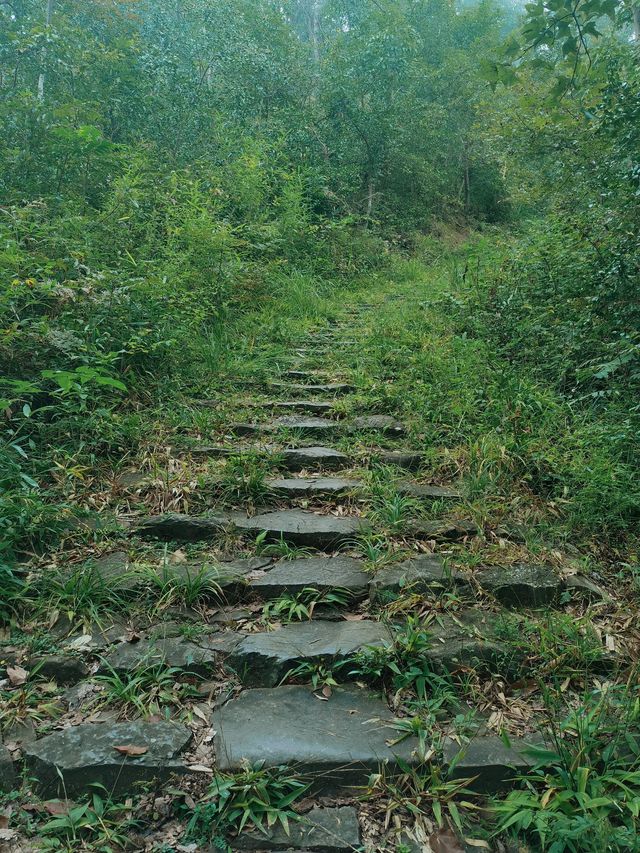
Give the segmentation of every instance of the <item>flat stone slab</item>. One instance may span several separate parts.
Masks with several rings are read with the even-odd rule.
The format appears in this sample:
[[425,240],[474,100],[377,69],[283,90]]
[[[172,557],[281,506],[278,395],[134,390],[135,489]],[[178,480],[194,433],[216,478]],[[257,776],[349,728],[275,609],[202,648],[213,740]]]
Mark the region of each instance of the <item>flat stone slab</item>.
[[107,655],[100,669],[103,673],[112,669],[121,674],[133,671],[141,666],[156,666],[161,665],[178,668],[187,673],[206,676],[215,670],[221,663],[238,645],[242,639],[241,635],[230,632],[220,632],[208,636],[201,644],[196,644],[183,638],[159,638],[144,640],[134,643],[123,642],[117,645],[111,653]]
[[223,771],[240,769],[246,760],[252,765],[262,761],[266,767],[291,766],[300,777],[311,780],[314,793],[334,793],[353,786],[366,784],[369,776],[385,764],[387,773],[399,772],[397,757],[413,765],[418,762],[413,754],[416,744],[407,739],[392,746],[386,742],[398,738],[397,730],[392,727],[393,718],[386,704],[368,690],[353,688],[336,688],[328,701],[319,701],[309,688],[296,686],[282,687],[247,690],[215,712],[212,725],[217,733],[214,742],[218,768]]
[[333,403],[324,401],[288,401],[284,402],[269,402],[262,404],[266,408],[271,408],[299,413],[318,415],[330,415],[335,412],[335,407]]
[[[166,782],[175,773],[185,773],[186,769],[179,757],[191,741],[192,735],[189,729],[176,723],[166,722],[138,722],[119,723],[88,723],[58,731],[24,747],[25,761],[29,776],[36,779],[39,792],[43,797],[77,796],[87,792],[94,783],[101,784],[115,796],[133,792],[139,783]],[[117,750],[118,745],[145,748],[146,752],[138,756],[128,756]]]
[[314,557],[303,559],[280,561],[261,577],[251,581],[249,585],[262,599],[276,598],[286,592],[294,594],[308,587],[312,587],[320,591],[332,590],[337,587],[348,590],[355,598],[363,597],[366,593],[370,580],[370,575],[363,570],[361,561],[347,557]]
[[506,746],[501,738],[493,736],[478,736],[466,744],[461,745],[451,739],[446,739],[444,745],[444,757],[447,764],[455,763],[449,774],[452,779],[471,779],[468,786],[471,790],[485,794],[492,794],[509,787],[516,777],[527,773],[532,762],[522,755],[522,750],[530,745],[521,740],[512,740],[510,748]]
[[343,496],[358,489],[362,484],[359,480],[344,478],[316,477],[318,478],[284,478],[267,480],[266,484],[276,495],[289,498],[322,497],[336,497]]
[[376,573],[370,581],[370,596],[373,601],[383,597],[385,593],[398,593],[404,590],[421,593],[429,592],[434,590],[453,587],[457,583],[461,583],[465,580],[463,575],[455,570],[447,569],[442,559],[435,555],[420,555],[399,563],[386,566]]
[[284,510],[261,513],[250,518],[242,517],[238,514],[234,517],[235,527],[255,537],[265,531],[267,541],[279,541],[281,538],[292,544],[324,550],[352,542],[358,535],[368,528],[366,522],[359,518],[342,516],[321,515],[299,510]]
[[308,384],[300,383],[275,382],[271,383],[271,388],[279,388],[287,390],[297,394],[324,394],[336,396],[345,395],[351,393],[355,390],[353,386],[345,383]]
[[348,455],[332,448],[322,447],[305,447],[285,450],[281,453],[283,466],[292,471],[311,469],[338,470],[351,465],[351,460]]
[[406,532],[418,539],[423,539],[439,541],[457,541],[477,535],[480,531],[476,524],[467,520],[454,519],[430,521],[418,520],[408,521]]
[[378,646],[391,641],[391,633],[381,622],[366,620],[337,622],[333,621],[314,620],[305,622],[291,623],[273,631],[250,634],[239,643],[228,659],[228,663],[239,675],[244,685],[252,687],[274,687],[297,665],[304,662],[329,665],[342,663],[356,651],[366,646]]
[[439,499],[448,500],[460,500],[463,496],[456,488],[437,485],[428,485],[404,482],[398,485],[398,491],[402,494],[419,499],[430,499],[435,500]]
[[303,850],[312,853],[349,853],[360,848],[360,833],[357,810],[349,805],[340,807],[315,808],[303,815],[299,821],[289,821],[289,834],[286,833],[280,824],[263,832],[246,832],[232,841],[234,850],[249,851],[268,851]]
[[253,557],[251,558],[208,563],[198,562],[187,562],[158,567],[159,575],[166,573],[185,582],[198,582],[198,579],[206,580],[206,584],[210,586],[211,590],[203,589],[202,597],[214,601],[228,601],[242,595],[246,589],[250,579],[256,573],[269,567],[273,561],[267,557]]
[[276,419],[272,425],[274,429],[288,429],[297,431],[305,435],[323,435],[340,432],[341,428],[340,424],[335,421],[329,419],[318,417],[309,417],[305,418],[294,416],[283,416]]
[[395,466],[406,470],[417,471],[423,465],[424,457],[422,453],[397,450],[399,451],[379,451],[374,454],[374,459],[380,463],[386,465]]
[[230,527],[230,521],[227,516],[219,515],[208,517],[196,517],[174,513],[150,517],[141,522],[134,530],[139,536],[176,541],[204,541],[214,539]]
[[516,564],[507,566],[491,568],[480,572],[476,576],[482,588],[503,604],[508,606],[541,607],[558,602],[561,593],[565,587],[563,580],[558,576],[550,566],[544,565]]
[[116,581],[120,582],[128,580],[127,575],[129,575],[131,568],[128,554],[124,551],[118,551],[98,557],[94,562],[95,569],[102,579],[108,583]]

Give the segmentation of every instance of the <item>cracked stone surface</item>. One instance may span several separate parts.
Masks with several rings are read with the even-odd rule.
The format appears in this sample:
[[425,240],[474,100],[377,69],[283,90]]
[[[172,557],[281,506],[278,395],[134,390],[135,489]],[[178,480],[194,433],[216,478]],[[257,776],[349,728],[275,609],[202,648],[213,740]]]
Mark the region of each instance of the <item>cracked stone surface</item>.
[[318,478],[284,478],[267,480],[266,484],[272,491],[281,496],[292,498],[299,498],[317,496],[331,496],[335,497],[345,495],[361,486],[361,481],[345,478],[316,477]]
[[479,736],[462,745],[451,739],[446,739],[444,745],[444,757],[446,765],[455,761],[455,765],[449,772],[452,779],[470,779],[468,787],[478,793],[491,794],[507,788],[516,776],[526,774],[532,762],[521,753],[529,745],[521,740],[512,740],[510,748],[505,745],[501,738],[493,736]]
[[544,565],[516,564],[502,567],[496,567],[479,572],[477,578],[482,588],[493,596],[501,603],[508,606],[540,607],[551,604],[557,603],[565,585],[561,579],[550,566]]
[[283,765],[294,766],[301,777],[311,780],[314,793],[330,793],[354,786],[366,784],[368,777],[384,763],[388,774],[398,772],[397,757],[413,765],[417,760],[413,754],[413,746],[408,739],[389,747],[388,742],[398,736],[392,725],[393,718],[386,704],[369,691],[356,688],[335,689],[329,701],[319,701],[308,687],[286,686],[269,689],[248,689],[213,714],[213,726],[217,733],[214,742],[217,765],[222,771],[239,769],[246,759],[252,764],[262,761],[268,767]]
[[374,600],[384,597],[384,593],[397,593],[404,589],[422,593],[444,588],[450,588],[457,583],[462,583],[466,580],[459,571],[447,569],[441,557],[434,555],[420,555],[402,562],[385,566],[374,575],[370,582],[370,597]]
[[196,517],[175,513],[150,517],[141,522],[134,531],[141,536],[168,540],[183,541],[201,541],[214,539],[230,527],[229,517],[221,515],[206,517]]
[[366,522],[358,518],[341,516],[321,515],[299,510],[285,510],[261,513],[250,518],[235,516],[234,521],[237,528],[253,536],[266,532],[268,541],[278,541],[282,538],[291,544],[323,550],[352,542],[357,535],[367,528]]
[[320,591],[331,590],[337,587],[346,589],[356,597],[362,597],[366,594],[371,576],[363,570],[361,561],[347,557],[312,557],[298,560],[285,560],[276,564],[261,577],[250,581],[250,587],[263,599],[277,598],[285,592],[296,593],[307,587],[312,587]]
[[281,454],[283,466],[292,471],[307,469],[339,470],[350,465],[351,461],[348,455],[334,449],[325,447],[306,447],[284,450]]
[[288,672],[302,662],[318,664],[339,664],[360,648],[367,646],[378,646],[391,641],[390,631],[381,623],[369,620],[336,622],[332,621],[314,620],[288,624],[277,630],[251,634],[242,639],[230,656],[228,663],[238,674],[245,685],[253,687],[272,687],[279,683]]
[[360,833],[357,810],[349,806],[338,807],[314,808],[302,816],[300,821],[290,821],[288,835],[280,825],[268,830],[264,833],[252,832],[245,832],[233,841],[234,848],[243,851],[260,851],[264,850],[275,851],[288,849],[310,851],[320,853],[338,853],[357,850],[360,846]]
[[[137,722],[120,723],[87,723],[56,732],[26,746],[24,750],[26,766],[30,776],[36,779],[39,793],[44,797],[64,796],[65,791],[71,797],[85,793],[94,782],[103,785],[115,796],[133,792],[138,783],[166,782],[173,773],[183,774],[186,769],[179,757],[192,739],[191,731],[180,724],[169,722]],[[130,746],[145,747],[147,751],[138,757],[129,757],[116,750],[115,746]]]
[[491,615],[475,609],[457,612],[455,616],[444,616],[432,622],[428,629],[432,637],[433,645],[425,654],[438,671],[454,672],[462,668],[471,668],[485,671],[501,663],[510,650],[496,639]]

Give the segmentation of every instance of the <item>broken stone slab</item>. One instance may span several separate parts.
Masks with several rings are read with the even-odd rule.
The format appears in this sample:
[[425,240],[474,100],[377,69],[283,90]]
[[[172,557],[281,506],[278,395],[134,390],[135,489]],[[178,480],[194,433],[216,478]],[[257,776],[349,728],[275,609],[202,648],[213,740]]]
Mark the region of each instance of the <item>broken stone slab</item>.
[[292,471],[311,469],[337,470],[348,466],[352,463],[350,457],[346,454],[334,449],[325,447],[304,447],[284,450],[281,454],[282,466]]
[[398,491],[402,494],[419,499],[430,499],[435,500],[439,499],[446,500],[459,500],[463,497],[457,489],[451,487],[435,485],[431,485],[403,482],[398,485]]
[[585,576],[579,573],[570,575],[565,578],[565,584],[567,588],[576,591],[596,600],[607,602],[611,602],[612,598],[604,589]]
[[479,736],[462,745],[449,738],[445,739],[443,751],[445,763],[448,767],[448,774],[450,779],[471,779],[467,787],[478,793],[492,794],[508,788],[515,780],[517,776],[527,774],[532,762],[521,753],[530,745],[521,740],[512,740],[510,747],[506,746],[501,738],[494,736]]
[[133,531],[140,536],[168,540],[193,542],[214,539],[230,527],[230,520],[228,516],[220,515],[205,517],[196,517],[174,513],[150,517],[141,522]]
[[249,518],[235,514],[233,523],[240,530],[254,537],[265,532],[267,541],[285,541],[296,545],[324,550],[353,542],[357,536],[368,529],[367,523],[360,518],[344,516],[321,515],[299,510],[284,510],[265,512]]
[[472,521],[453,519],[445,520],[427,521],[418,519],[407,522],[407,533],[418,539],[423,539],[439,541],[457,541],[479,534],[479,528]]
[[[190,742],[193,734],[183,725],[170,722],[137,722],[118,723],[86,723],[56,732],[24,747],[24,754],[28,775],[35,780],[39,793],[46,798],[84,795],[96,783],[102,785],[114,796],[132,793],[140,783],[165,782],[174,774],[183,774],[188,771],[179,758]],[[138,756],[128,756],[115,748],[123,746],[145,748],[145,752]]]
[[353,479],[343,478],[319,477],[315,478],[284,478],[267,480],[266,484],[275,495],[292,499],[312,497],[338,497],[346,495],[355,490],[362,485],[361,481]]
[[557,603],[565,586],[562,580],[551,567],[546,565],[516,564],[507,566],[495,567],[481,571],[476,576],[483,590],[491,594],[501,603],[507,606],[540,607]]
[[391,416],[383,415],[370,415],[355,418],[351,425],[352,431],[365,431],[378,432],[387,436],[400,436],[405,434],[406,430],[404,425]]
[[19,787],[18,779],[10,753],[0,740],[0,792],[8,793]]
[[345,383],[310,384],[279,382],[270,383],[272,388],[278,388],[287,390],[297,394],[324,394],[336,396],[341,396],[351,393],[355,390],[353,386]]
[[263,600],[276,598],[287,592],[294,594],[311,587],[321,592],[337,588],[346,589],[356,598],[365,596],[371,577],[364,571],[362,562],[353,558],[345,557],[314,557],[302,559],[280,561],[261,577],[251,581],[249,585]]
[[397,450],[399,451],[377,451],[373,458],[378,462],[385,465],[394,466],[407,470],[414,471],[419,470],[424,461],[424,457],[422,453]]
[[173,577],[185,583],[202,582],[202,597],[209,600],[230,602],[242,596],[246,589],[250,579],[255,573],[265,569],[273,562],[270,557],[253,557],[251,558],[207,563],[202,561],[171,564],[162,564],[157,570],[160,577],[165,576],[169,580]]
[[274,687],[293,669],[301,663],[332,665],[342,664],[355,652],[363,647],[378,646],[391,642],[391,635],[388,629],[379,622],[368,620],[338,622],[319,620],[288,624],[277,630],[251,634],[242,639],[229,658],[228,663],[238,674],[243,684],[252,687]]
[[68,655],[50,655],[30,659],[28,665],[29,669],[37,668],[37,675],[62,686],[72,686],[86,678],[89,674],[89,668],[80,657]]
[[435,555],[419,555],[399,563],[388,565],[379,570],[370,581],[369,587],[371,600],[376,600],[384,597],[385,593],[398,593],[404,590],[419,593],[426,593],[445,588],[451,588],[455,585],[465,583],[466,579],[461,573],[454,569],[448,569],[440,557]]
[[265,767],[291,766],[300,777],[310,782],[314,793],[330,794],[353,786],[366,785],[369,776],[385,765],[387,775],[401,772],[397,762],[398,757],[410,764],[416,764],[418,760],[414,755],[415,745],[408,739],[390,746],[389,742],[397,738],[397,730],[393,728],[393,718],[386,704],[369,691],[353,687],[335,689],[329,701],[319,701],[309,688],[297,686],[249,689],[214,712],[212,725],[216,733],[214,744],[218,768],[223,771],[239,770],[247,761],[251,766],[262,761]]
[[280,824],[263,832],[247,831],[232,841],[233,849],[243,851],[278,851],[286,850],[309,851],[313,853],[346,853],[360,848],[360,832],[357,810],[350,806],[315,808],[300,817],[299,821],[289,821],[289,835]]
[[242,639],[241,635],[230,632],[217,632],[204,637],[198,644],[182,638],[157,638],[139,641],[135,643],[125,642],[119,644],[105,658],[99,670],[103,673],[113,670],[119,674],[131,672],[142,666],[164,666],[179,669],[183,672],[205,677],[212,673],[228,655],[232,653]]

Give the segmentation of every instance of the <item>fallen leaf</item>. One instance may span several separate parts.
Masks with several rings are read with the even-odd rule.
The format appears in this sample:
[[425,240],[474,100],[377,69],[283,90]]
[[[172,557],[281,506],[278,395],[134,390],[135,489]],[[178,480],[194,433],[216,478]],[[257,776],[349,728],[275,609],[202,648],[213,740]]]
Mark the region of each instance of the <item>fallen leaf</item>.
[[0,814],[0,829],[4,829],[8,828],[9,822],[9,815],[5,814]]
[[332,696],[332,690],[330,686],[329,685],[325,685],[322,690],[322,695],[328,699]]
[[117,751],[126,756],[133,757],[142,755],[148,752],[148,747],[144,746],[128,745],[121,745],[112,747]]
[[14,839],[17,834],[16,830],[6,828],[4,829],[0,828],[0,841],[10,841]]
[[429,839],[429,845],[434,853],[464,853],[464,850],[455,834],[448,830],[443,829],[433,834]]
[[47,812],[51,815],[59,815],[68,814],[70,805],[70,803],[66,801],[52,800],[44,803],[44,807]]
[[126,636],[126,642],[133,644],[138,643],[141,639],[141,635],[134,631],[129,631]]
[[188,769],[196,772],[200,772],[209,774],[213,774],[213,769],[204,765],[200,764],[195,764],[191,765],[188,765]]
[[8,666],[6,671],[9,681],[12,686],[20,686],[25,684],[28,678],[28,671],[17,665],[15,666]]

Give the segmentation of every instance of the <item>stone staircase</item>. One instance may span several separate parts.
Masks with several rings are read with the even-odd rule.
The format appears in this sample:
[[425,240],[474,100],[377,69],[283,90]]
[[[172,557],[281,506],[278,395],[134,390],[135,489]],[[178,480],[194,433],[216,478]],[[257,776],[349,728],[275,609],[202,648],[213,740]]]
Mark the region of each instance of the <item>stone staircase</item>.
[[[327,349],[352,345],[335,334],[320,335],[296,356],[303,363],[274,377],[267,390],[280,398],[259,404],[266,410],[292,412],[269,421],[229,425],[227,435],[251,440],[293,435],[297,446],[242,445],[273,453],[288,476],[270,478],[268,485],[279,504],[249,513],[238,509],[199,516],[172,514],[146,518],[133,529],[132,536],[162,542],[208,542],[232,532],[244,538],[313,549],[313,554],[288,560],[257,556],[220,564],[216,579],[228,602],[273,601],[312,588],[321,594],[339,591],[348,597],[347,608],[336,611],[319,606],[310,620],[288,623],[267,632],[210,624],[194,639],[149,631],[137,642],[120,642],[107,647],[100,667],[119,672],[133,671],[141,659],[160,661],[206,679],[225,667],[240,686],[215,700],[202,699],[209,710],[212,730],[208,766],[224,771],[238,771],[248,762],[274,768],[284,764],[310,784],[311,795],[324,798],[322,807],[313,807],[286,837],[279,828],[262,838],[248,831],[233,849],[359,850],[362,843],[355,805],[344,805],[382,766],[389,775],[420,764],[415,738],[398,739],[394,713],[381,694],[356,682],[348,668],[339,668],[360,650],[391,642],[390,628],[362,609],[362,602],[376,603],[407,588],[424,595],[445,589],[475,593],[468,576],[448,569],[437,553],[414,554],[372,573],[352,551],[359,537],[375,531],[375,525],[356,511],[333,512],[333,501],[363,490],[362,479],[346,473],[354,461],[350,453],[330,445],[307,444],[309,439],[333,440],[357,434],[370,443],[365,460],[395,467],[406,477],[421,467],[421,448],[378,446],[380,437],[391,444],[407,434],[404,425],[389,415],[367,414],[354,418],[344,417],[336,402],[356,392],[354,385],[304,365],[318,360]],[[63,786],[72,797],[98,781],[117,793],[129,792],[135,783],[196,773],[188,757],[195,741],[191,729],[183,723],[138,721],[109,724],[89,722],[44,737],[26,747],[26,766],[45,796],[59,795]],[[432,622],[432,646],[423,652],[435,671],[444,673],[498,665],[504,650],[483,610],[472,606]],[[497,791],[527,767],[517,742],[508,747],[481,727],[469,743],[445,740],[437,758],[453,778],[470,778],[470,787],[481,793]],[[483,588],[505,604],[553,605],[562,590],[562,581],[549,571],[525,566],[515,573],[487,572]],[[461,540],[478,530],[473,523],[462,520],[426,522],[416,518],[406,534],[415,541]],[[332,666],[343,675],[327,697],[305,684],[286,684],[287,674],[301,664]],[[415,499],[458,501],[457,488],[416,484],[405,478],[399,490]],[[235,453],[233,442],[192,449],[194,459],[223,457]],[[146,747],[143,754],[124,756],[113,749],[126,744]],[[296,505],[303,498],[322,504],[312,510]],[[188,571],[194,567],[177,565],[175,571]]]

